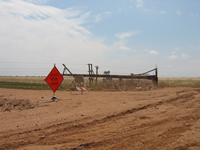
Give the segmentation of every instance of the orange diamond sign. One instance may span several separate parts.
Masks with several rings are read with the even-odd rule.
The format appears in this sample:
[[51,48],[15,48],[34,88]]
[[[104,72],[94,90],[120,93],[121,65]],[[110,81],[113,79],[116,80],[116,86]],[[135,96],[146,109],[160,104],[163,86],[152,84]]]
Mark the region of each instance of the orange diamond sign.
[[45,79],[46,83],[50,86],[54,93],[55,93],[55,92],[58,88],[62,82],[63,81],[63,77],[60,73],[56,67],[55,65],[49,74]]

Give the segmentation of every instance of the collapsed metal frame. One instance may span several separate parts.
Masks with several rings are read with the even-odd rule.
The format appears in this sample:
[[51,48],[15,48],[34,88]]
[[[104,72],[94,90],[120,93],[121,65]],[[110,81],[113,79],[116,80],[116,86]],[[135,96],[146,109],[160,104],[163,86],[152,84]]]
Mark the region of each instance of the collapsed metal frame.
[[[98,71],[96,71],[96,74],[92,73],[91,72],[92,68],[89,67],[89,74],[74,74],[67,68],[65,64],[63,64],[64,67],[63,74],[61,75],[66,76],[80,76],[80,75],[84,77],[89,77],[89,79],[97,77],[96,78],[96,82],[97,80],[97,78],[100,77],[118,78],[121,80],[124,78],[125,79],[145,79],[152,80],[153,83],[157,85],[158,83],[158,70],[157,66],[156,68],[151,70],[144,73],[139,74],[123,75],[112,75],[98,74]],[[155,71],[155,75],[147,75],[147,73],[152,72]],[[69,73],[70,74],[65,74],[66,69]],[[91,85],[91,82],[93,82],[93,80],[89,80]],[[96,69],[98,67],[97,65]]]

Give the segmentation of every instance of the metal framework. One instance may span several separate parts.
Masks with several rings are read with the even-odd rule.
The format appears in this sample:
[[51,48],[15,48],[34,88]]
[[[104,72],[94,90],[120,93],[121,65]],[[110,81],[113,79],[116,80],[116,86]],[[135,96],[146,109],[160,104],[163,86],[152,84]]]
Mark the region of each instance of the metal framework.
[[[98,74],[98,70],[95,75],[92,69],[92,65],[91,64],[89,65],[88,63],[89,69],[89,74],[72,74],[70,70],[67,68],[65,64],[63,64],[64,68],[63,72],[63,76],[80,76],[80,75],[84,77],[89,77],[90,85],[92,81],[93,83],[93,78],[97,77],[96,78],[96,81],[98,77],[113,78],[119,78],[121,81],[124,77],[124,79],[146,79],[151,80],[154,82],[152,83],[158,84],[158,68],[153,69],[144,73],[139,74],[123,75],[114,75]],[[150,72],[152,72],[155,71],[155,75],[146,75]],[[66,69],[69,73],[65,73]]]

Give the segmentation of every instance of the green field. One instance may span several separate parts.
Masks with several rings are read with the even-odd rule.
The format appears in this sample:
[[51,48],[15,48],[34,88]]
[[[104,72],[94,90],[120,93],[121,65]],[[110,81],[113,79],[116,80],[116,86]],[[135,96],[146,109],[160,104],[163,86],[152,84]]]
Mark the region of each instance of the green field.
[[[44,82],[45,77],[0,77],[0,87],[3,88],[9,88],[20,89],[24,89],[41,90],[51,90],[51,89],[45,81]],[[71,79],[73,78],[68,78],[70,79],[65,79],[64,81],[58,89],[59,90],[70,90],[70,86],[72,86],[68,83],[73,80]]]

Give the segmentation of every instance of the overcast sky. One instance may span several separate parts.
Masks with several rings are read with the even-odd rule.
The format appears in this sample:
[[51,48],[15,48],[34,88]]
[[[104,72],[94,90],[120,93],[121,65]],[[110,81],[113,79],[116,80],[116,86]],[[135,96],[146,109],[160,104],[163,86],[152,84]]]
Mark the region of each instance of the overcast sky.
[[48,75],[55,63],[61,74],[63,70],[62,62],[70,69],[72,73],[87,73],[89,67],[85,64],[92,63],[94,72],[95,72],[95,66],[99,66],[99,73],[103,73],[106,70],[110,70],[111,74],[119,74],[142,73],[157,67],[159,77],[200,77],[200,0],[0,0],[0,76],[8,75],[14,76],[18,75],[29,76]]

